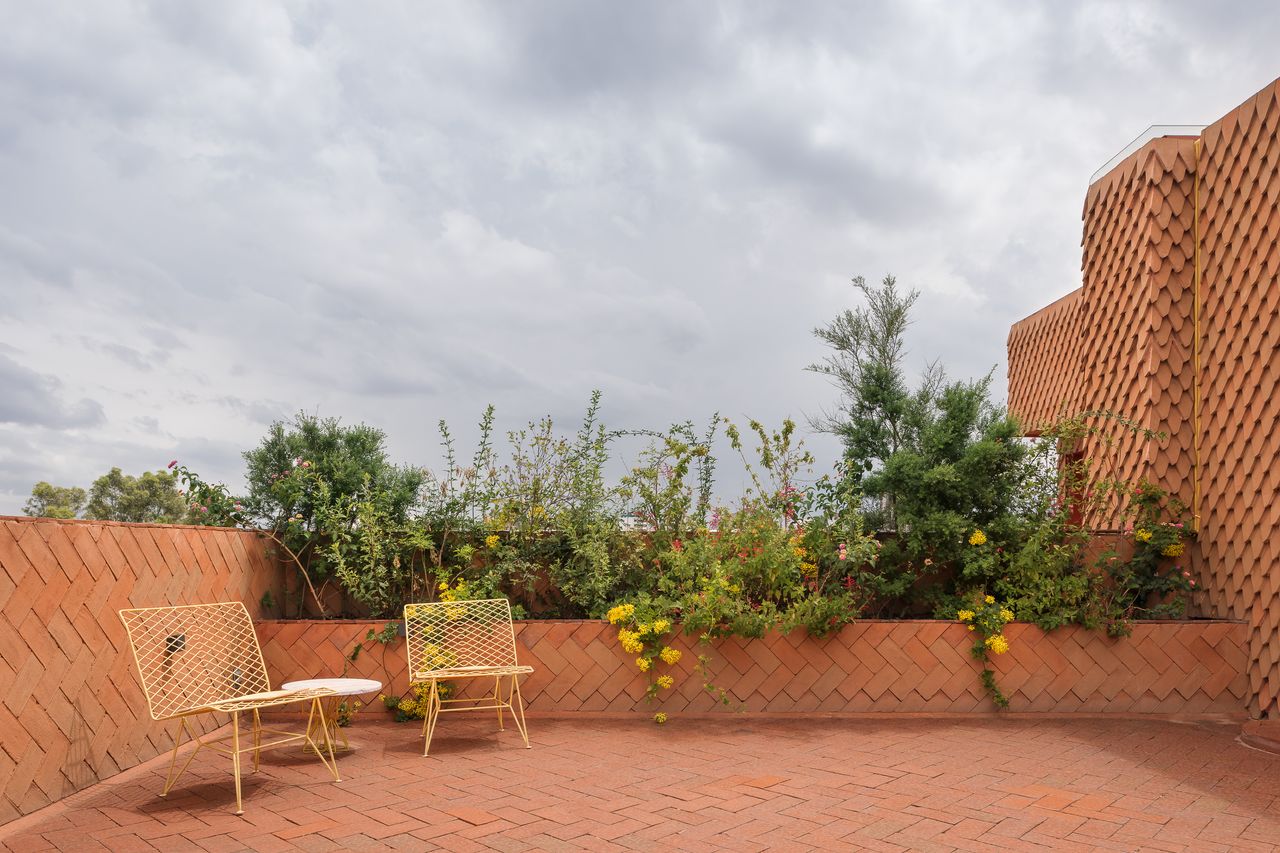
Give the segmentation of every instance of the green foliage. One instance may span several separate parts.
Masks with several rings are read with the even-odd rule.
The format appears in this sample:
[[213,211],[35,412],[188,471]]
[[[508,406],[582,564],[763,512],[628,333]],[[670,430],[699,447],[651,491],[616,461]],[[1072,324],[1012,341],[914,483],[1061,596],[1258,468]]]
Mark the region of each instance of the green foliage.
[[154,523],[178,523],[188,520],[187,505],[179,491],[177,477],[168,470],[145,472],[138,476],[125,475],[120,468],[114,467],[108,473],[95,480],[90,490],[84,513],[85,518],[125,522]]
[[324,418],[300,412],[291,422],[274,422],[258,447],[244,454],[249,491],[243,503],[249,516],[276,528],[286,520],[300,513],[305,527],[313,529],[315,491],[311,487],[315,483],[290,477],[294,470],[305,462],[318,481],[326,483],[329,495],[344,498],[356,495],[371,488],[387,494],[388,510],[397,518],[406,518],[425,476],[420,469],[391,465],[385,451],[385,434],[379,429],[363,424],[343,426],[338,418]]
[[87,495],[84,489],[76,487],[66,487],[56,486],[41,480],[33,486],[31,495],[23,508],[23,513],[30,517],[38,517],[68,519],[75,518],[86,503]]
[[[983,664],[981,675],[982,683],[995,704],[1002,709],[1008,707],[1009,701],[996,682],[994,671],[988,666],[989,654],[1003,654],[1009,650],[1009,644],[1003,633],[1005,626],[1014,620],[1014,613],[991,596],[978,592],[973,597],[973,603],[955,612],[955,618],[966,625],[975,638],[971,648],[971,655]],[[976,536],[972,547],[980,548],[987,543]]]
[[833,351],[821,362],[811,365],[809,369],[830,377],[843,396],[838,412],[824,419],[817,425],[840,436],[845,446],[845,474],[856,486],[863,476],[904,446],[913,415],[912,402],[902,367],[906,330],[910,322],[910,311],[920,295],[918,291],[899,294],[894,276],[885,276],[879,289],[870,285],[860,276],[853,279],[853,285],[867,300],[867,306],[844,311],[829,324],[815,329],[813,333]]

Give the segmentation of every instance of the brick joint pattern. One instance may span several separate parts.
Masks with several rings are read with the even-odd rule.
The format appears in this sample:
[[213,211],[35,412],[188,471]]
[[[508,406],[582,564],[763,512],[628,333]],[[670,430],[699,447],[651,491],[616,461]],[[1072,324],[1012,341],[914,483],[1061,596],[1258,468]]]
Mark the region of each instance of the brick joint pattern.
[[[242,599],[252,608],[281,573],[259,539],[251,532],[215,528],[122,524],[0,517],[0,728],[0,824],[33,811],[146,760],[171,747],[172,727],[151,722],[118,610],[132,607]],[[208,717],[192,720],[202,733],[217,723]]]
[[[711,678],[746,710],[760,712],[977,712],[994,710],[978,679],[978,667],[968,654],[972,636],[960,624],[934,621],[866,621],[850,625],[832,637],[817,641],[801,631],[785,635],[772,633],[759,640],[726,640],[711,645]],[[1225,622],[1137,623],[1132,637],[1113,641],[1096,632],[1070,626],[1048,634],[1028,624],[1008,626],[1011,651],[993,662],[1014,711],[1066,712],[1071,711],[1186,714],[1242,714],[1245,692],[1245,625]],[[708,651],[693,638],[678,636],[671,641],[684,655],[675,669],[676,685],[655,705],[645,701],[646,678],[616,642],[616,629],[602,622],[528,621],[515,624],[519,660],[535,670],[520,683],[529,711],[580,712],[708,712],[720,708],[695,670],[697,656]],[[385,647],[375,643],[350,662],[351,652],[370,630],[380,630],[385,622],[262,621],[256,626],[272,682],[339,674],[379,679],[392,696],[406,692],[408,681],[403,639]],[[483,690],[486,685],[461,684],[464,690]]]

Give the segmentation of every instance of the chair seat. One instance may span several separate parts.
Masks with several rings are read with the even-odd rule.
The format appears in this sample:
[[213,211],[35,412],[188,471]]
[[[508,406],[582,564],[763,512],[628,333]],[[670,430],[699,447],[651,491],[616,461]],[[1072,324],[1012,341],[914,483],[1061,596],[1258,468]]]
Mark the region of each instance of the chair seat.
[[428,680],[446,678],[483,677],[487,676],[494,677],[522,674],[529,674],[534,671],[532,667],[520,665],[508,666],[462,666],[414,673],[414,680]]

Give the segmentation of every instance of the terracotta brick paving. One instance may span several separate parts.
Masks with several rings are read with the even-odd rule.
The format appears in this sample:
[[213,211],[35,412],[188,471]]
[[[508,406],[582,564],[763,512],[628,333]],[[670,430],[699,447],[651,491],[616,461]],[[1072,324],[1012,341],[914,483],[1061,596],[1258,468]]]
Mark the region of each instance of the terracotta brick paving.
[[11,850],[211,851],[338,850],[797,850],[830,849],[976,851],[1021,849],[1207,851],[1280,849],[1280,757],[1238,744],[1239,723],[1087,718],[678,718],[661,728],[635,718],[531,717],[532,750],[519,749],[516,733],[495,734],[481,717],[446,718],[437,733],[431,758],[420,757],[416,726],[395,726],[366,713],[349,732],[357,750],[340,758],[344,782],[328,783],[320,764],[296,752],[276,751],[246,783],[246,814],[235,818],[227,762],[217,755],[200,756],[167,801],[158,798],[164,767],[155,760],[0,829],[0,848]]

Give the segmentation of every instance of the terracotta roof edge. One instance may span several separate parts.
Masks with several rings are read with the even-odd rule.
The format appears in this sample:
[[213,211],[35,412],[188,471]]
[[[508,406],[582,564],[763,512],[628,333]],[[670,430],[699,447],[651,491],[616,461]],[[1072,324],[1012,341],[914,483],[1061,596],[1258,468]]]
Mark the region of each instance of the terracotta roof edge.
[[1009,331],[1011,336],[1022,328],[1036,323],[1047,318],[1051,314],[1059,310],[1067,308],[1069,303],[1078,302],[1083,292],[1083,287],[1079,287],[1012,324]]

